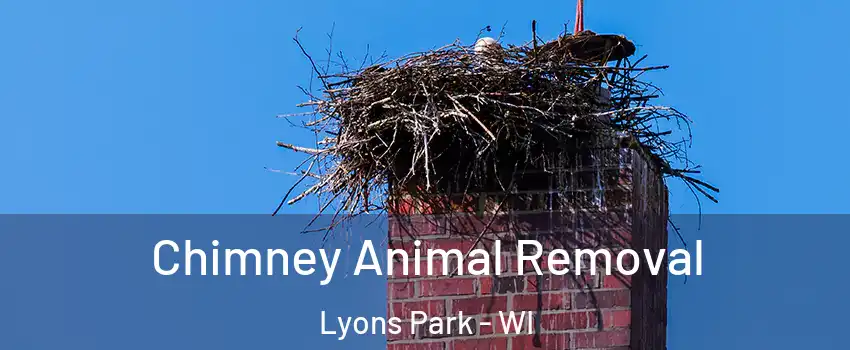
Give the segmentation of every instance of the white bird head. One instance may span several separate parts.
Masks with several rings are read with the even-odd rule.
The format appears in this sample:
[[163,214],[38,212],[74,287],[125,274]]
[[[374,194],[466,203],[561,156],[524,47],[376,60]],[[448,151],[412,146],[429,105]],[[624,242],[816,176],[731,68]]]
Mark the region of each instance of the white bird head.
[[480,54],[488,50],[495,48],[501,49],[500,44],[494,39],[490,37],[482,37],[476,41],[474,47],[474,51],[476,54]]

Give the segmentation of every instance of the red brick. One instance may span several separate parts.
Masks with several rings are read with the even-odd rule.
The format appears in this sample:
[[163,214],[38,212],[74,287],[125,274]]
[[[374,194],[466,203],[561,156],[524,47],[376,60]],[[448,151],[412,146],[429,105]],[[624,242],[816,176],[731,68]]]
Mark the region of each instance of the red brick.
[[436,317],[445,316],[446,311],[445,308],[445,301],[441,300],[431,300],[429,301],[417,301],[397,302],[393,302],[390,307],[394,317],[398,317],[402,319],[409,319],[412,311],[421,311],[426,313],[430,317]]
[[[544,274],[549,273],[553,268],[559,271],[565,269],[571,269],[572,260],[572,254],[568,251],[567,259],[570,259],[570,264],[566,264],[560,263],[552,265],[548,264],[548,254],[544,254],[542,259],[537,260],[536,263]],[[523,274],[532,274],[536,275],[537,273],[532,262],[526,260],[522,262],[523,270]],[[510,271],[512,272],[519,273],[519,257],[513,256],[511,260]],[[563,258],[561,255],[559,258]]]
[[631,230],[629,229],[619,229],[607,227],[602,227],[595,231],[583,231],[578,233],[577,236],[582,248],[590,248],[602,246],[611,248],[616,247],[626,247],[631,246],[632,239]]
[[393,300],[402,299],[408,299],[414,297],[414,288],[415,282],[389,282],[388,285],[388,289],[387,293],[389,299]]
[[388,342],[404,340],[410,340],[416,338],[416,334],[410,331],[410,321],[402,321],[398,323],[401,328],[399,334],[393,334],[387,331],[387,340]]
[[409,340],[415,339],[415,335],[411,331],[411,326],[410,322],[400,322],[399,324],[401,328],[401,332],[397,334],[393,334],[388,331],[386,335],[388,342],[396,341]]
[[[547,274],[542,276],[532,275],[526,276],[526,292],[549,291],[579,290],[597,286],[596,285],[596,276],[592,276],[587,274],[582,274],[578,276],[572,274],[560,275],[562,276]],[[539,282],[538,281],[538,276],[541,281]]]
[[603,291],[595,290],[595,291],[575,293],[575,297],[573,307],[576,309],[594,309],[598,308],[601,309],[617,307],[625,307],[630,306],[630,290],[619,290]]
[[614,328],[629,327],[631,324],[631,310],[603,310],[602,313],[602,320],[603,318],[602,326],[605,328]]
[[[428,265],[426,260],[415,261],[411,258],[406,261],[393,261],[392,279],[426,278],[444,277],[442,263],[442,259],[432,259],[433,269],[433,274],[428,274]],[[419,275],[416,275],[415,267],[418,264],[420,268]],[[404,275],[404,265],[407,265],[407,275]],[[450,273],[452,272],[450,268]]]
[[[445,227],[445,218],[437,216],[415,215],[389,215],[388,220],[389,236],[397,240],[404,240],[409,242],[405,244],[410,244],[415,238],[425,236],[431,236],[441,234]],[[392,247],[396,249],[401,247]]]
[[621,289],[630,288],[631,284],[631,276],[620,275],[618,274],[616,275],[610,275],[604,276],[603,281],[603,288],[616,289]]
[[616,330],[614,331],[598,331],[578,333],[574,334],[575,346],[580,349],[583,348],[598,348],[629,345],[629,330]]
[[[471,238],[461,237],[456,238],[444,238],[425,240],[421,240],[421,245],[417,248],[413,242],[407,241],[403,244],[396,242],[392,248],[393,249],[402,249],[407,252],[409,258],[413,258],[416,250],[418,249],[423,259],[427,257],[428,250],[435,250],[440,249],[448,252],[453,249],[455,249],[459,251],[461,255],[465,255],[475,243]],[[476,247],[484,248],[480,243]],[[455,256],[455,254],[449,254],[449,256]],[[435,256],[439,259],[440,256]]]
[[513,311],[536,311],[538,308],[538,299],[541,299],[542,303],[542,310],[561,310],[570,308],[570,300],[569,293],[555,292],[553,293],[531,294],[515,295],[513,298]]
[[[470,239],[460,238],[454,239],[441,239],[425,241],[422,245],[423,253],[427,251],[424,249],[440,249],[448,251],[452,249],[460,250],[461,254],[465,254],[473,245],[474,241]],[[427,254],[423,254],[424,257]]]
[[494,277],[490,276],[487,276],[479,278],[479,289],[482,295],[494,294],[493,293],[493,285]]
[[457,314],[462,311],[464,315],[473,315],[480,314],[497,313],[500,311],[507,311],[507,297],[503,296],[488,296],[486,297],[476,297],[464,299],[457,299],[452,301],[452,314]]
[[[502,248],[503,252],[500,253],[500,257],[501,263],[500,261],[499,272],[501,276],[511,271],[511,266],[512,262],[510,257],[508,253],[504,252],[505,248],[505,241],[502,241]],[[490,266],[491,270],[496,271],[495,260],[491,260]]]
[[570,341],[570,334],[543,334],[539,335],[541,347],[535,347],[534,340],[535,335],[525,335],[513,337],[511,340],[512,346],[512,350],[562,350],[569,349]]
[[523,350],[533,350],[531,349],[539,350],[540,348],[535,347],[533,341],[535,336],[531,335],[521,335],[519,336],[515,336],[511,338],[512,349]]
[[563,313],[545,314],[541,315],[541,325],[544,330],[551,331],[564,330],[581,329],[585,329],[589,327],[589,318],[587,312],[561,312]]
[[420,296],[426,297],[431,296],[444,296],[467,295],[475,294],[475,279],[470,278],[460,279],[454,278],[448,279],[423,280],[420,284]]
[[390,215],[396,215],[403,216],[415,214],[416,213],[414,202],[410,199],[396,199],[393,204],[389,206],[388,211]]
[[493,278],[493,284],[494,290],[490,290],[496,294],[505,294],[522,293],[525,288],[525,277],[521,276],[498,276]]
[[507,349],[508,337],[492,337],[490,338],[481,338],[473,339],[455,340],[451,342],[452,346],[451,350],[503,350]]
[[479,334],[485,335],[492,334],[504,334],[506,333],[501,322],[500,318],[497,316],[482,316],[480,321],[486,321],[490,325],[481,324],[480,327]]
[[[505,196],[518,212],[508,213],[519,225],[497,218],[489,228],[494,233],[498,232],[503,244],[502,276],[462,276],[452,279],[444,278],[439,261],[435,275],[428,277],[424,262],[407,262],[423,268],[421,277],[404,278],[397,269],[390,279],[388,313],[420,309],[437,308],[437,313],[460,312],[471,316],[481,312],[490,313],[479,318],[493,322],[488,326],[480,326],[477,337],[450,337],[442,341],[407,335],[388,336],[387,350],[491,350],[511,348],[517,350],[563,350],[567,349],[628,350],[631,334],[640,335],[636,341],[648,348],[664,348],[665,328],[661,321],[666,311],[665,279],[643,279],[642,274],[634,277],[635,291],[631,290],[632,278],[619,279],[613,276],[589,276],[586,270],[579,277],[573,273],[563,276],[552,276],[546,259],[538,261],[546,274],[540,282],[528,268],[519,279],[510,277],[508,271],[516,272],[515,253],[510,252],[518,238],[515,233],[526,230],[551,232],[570,248],[607,249],[614,251],[625,246],[653,249],[666,248],[667,194],[662,178],[644,163],[634,163],[636,152],[620,151],[628,164],[619,164],[623,177],[605,177],[606,199],[615,206],[622,205],[634,199],[646,199],[646,206],[610,207],[600,211],[582,205],[589,205],[587,193],[560,193],[556,195],[524,192],[516,202],[511,195],[495,195],[492,203]],[[413,247],[409,233],[423,240],[422,248],[457,249],[465,254],[491,218],[471,215],[460,212],[479,207],[478,193],[456,202],[470,204],[466,207],[456,206],[434,207],[408,199],[401,209],[419,213],[456,211],[451,215],[425,215],[391,218],[389,237],[393,243],[407,242],[407,247]],[[533,347],[534,335],[504,335],[497,311],[537,311],[537,291],[542,291],[541,336],[542,348]],[[571,188],[595,186],[596,171],[580,170],[569,175]],[[544,203],[558,203],[556,212],[534,211]],[[590,156],[580,155],[576,165],[590,170]],[[482,241],[487,248],[497,235],[488,233]],[[530,181],[532,191],[543,185],[544,181]],[[433,299],[441,296],[446,300],[414,300],[419,297]],[[555,246],[548,240],[542,245],[548,250]],[[640,314],[642,319],[632,320],[632,314]],[[641,237],[641,242],[630,242],[633,237]],[[398,298],[407,301],[421,304],[403,304]],[[403,289],[409,283],[415,292]],[[456,263],[448,262],[452,272]],[[567,268],[575,266],[571,258]],[[443,303],[436,307],[427,302]],[[613,167],[611,173],[621,172]],[[396,338],[404,339],[400,345]]]
[[484,216],[472,214],[457,214],[449,217],[446,221],[446,228],[450,234],[457,234],[475,236],[483,232],[490,233],[504,232],[509,230],[510,217],[507,215],[488,215]]
[[387,350],[446,350],[444,342],[427,342],[425,343],[418,343],[412,344],[408,343],[404,344],[388,344]]

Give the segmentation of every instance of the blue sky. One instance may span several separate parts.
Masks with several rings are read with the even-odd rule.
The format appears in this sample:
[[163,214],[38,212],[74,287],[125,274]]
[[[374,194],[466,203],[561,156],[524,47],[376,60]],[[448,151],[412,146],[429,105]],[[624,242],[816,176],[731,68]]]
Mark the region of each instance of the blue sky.
[[[298,27],[309,50],[319,56],[327,46],[326,33],[336,26],[334,48],[360,58],[369,46],[374,54],[386,51],[390,57],[439,46],[457,39],[470,44],[483,26],[507,27],[506,43],[518,43],[529,38],[531,20],[537,19],[541,36],[552,39],[574,16],[574,2],[460,1],[165,1],[0,1],[0,199],[0,213],[270,213],[295,178],[266,171],[264,167],[291,170],[301,159],[275,147],[275,140],[309,143],[311,136],[274,117],[278,114],[294,112],[303,97],[295,86],[309,84],[310,69],[291,39]],[[638,44],[638,54],[649,54],[647,64],[670,64],[670,70],[649,76],[666,91],[664,100],[695,119],[692,158],[704,166],[705,179],[721,188],[720,204],[703,203],[704,213],[850,213],[845,144],[850,121],[842,106],[848,71],[840,66],[846,48],[848,2],[839,1],[691,1],[671,0],[643,1],[587,0],[586,26],[597,32],[625,34]],[[794,317],[823,318],[828,326],[841,320],[826,316],[839,296],[805,284],[775,284],[784,277],[779,269],[754,277],[749,274],[766,261],[786,258],[777,252],[794,248],[795,231],[776,236],[765,250],[746,250],[766,243],[757,236],[719,236],[705,244],[719,247],[714,254],[729,254],[729,259],[712,258],[715,270],[729,273],[691,282],[671,281],[671,320],[683,321],[670,332],[672,348],[697,349],[696,340],[710,344],[717,337],[739,337],[741,348],[799,348],[831,345],[824,337],[807,344],[803,338],[774,337],[772,347],[763,338],[795,332],[784,320]],[[671,210],[675,213],[695,213],[698,207],[685,187],[671,182]],[[794,265],[791,272],[804,274],[812,281],[834,281],[833,272]],[[316,209],[311,203],[285,209],[287,213],[308,213]],[[850,241],[837,234],[828,241],[835,247]],[[363,293],[383,291],[383,287],[357,289]],[[741,288],[730,294],[729,282]],[[744,326],[731,327],[730,317]]]
[[[308,135],[274,116],[296,111],[295,104],[303,100],[295,86],[308,84],[310,71],[291,39],[297,28],[303,27],[302,38],[312,52],[320,56],[327,46],[326,34],[336,23],[335,47],[351,56],[363,56],[368,45],[375,54],[385,51],[391,56],[438,46],[458,38],[470,44],[483,26],[507,27],[506,42],[517,43],[528,38],[531,19],[537,19],[542,37],[554,37],[574,15],[574,1],[521,3],[501,1],[331,1],[309,2],[259,1],[29,1],[0,2],[0,40],[4,47],[0,60],[0,149],[5,167],[0,174],[0,212],[52,213],[269,213],[294,178],[265,171],[264,167],[290,170],[300,159],[274,146],[275,140],[309,141]],[[705,178],[721,188],[721,204],[704,206],[706,213],[850,213],[848,186],[837,180],[824,189],[818,181],[843,178],[844,140],[850,121],[832,102],[842,101],[840,82],[848,77],[846,70],[829,67],[848,50],[839,43],[846,32],[841,15],[850,5],[837,1],[808,1],[805,6],[789,1],[587,1],[587,27],[598,32],[624,33],[637,43],[650,64],[670,64],[672,69],[649,76],[666,91],[665,101],[694,118],[695,142],[690,155],[705,167]],[[672,183],[672,211],[679,213],[697,212],[695,203],[683,186]],[[310,213],[312,203],[288,210]]]

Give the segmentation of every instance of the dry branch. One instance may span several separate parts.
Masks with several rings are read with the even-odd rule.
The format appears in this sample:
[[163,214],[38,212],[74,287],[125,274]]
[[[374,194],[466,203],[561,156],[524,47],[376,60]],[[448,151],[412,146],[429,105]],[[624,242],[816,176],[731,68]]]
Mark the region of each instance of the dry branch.
[[[348,217],[387,208],[393,195],[402,194],[424,198],[435,192],[461,194],[496,185],[515,183],[522,169],[551,167],[581,148],[607,142],[621,148],[640,149],[665,175],[681,179],[711,200],[718,189],[689,175],[699,172],[687,157],[685,146],[690,140],[689,118],[674,108],[652,104],[661,90],[640,78],[644,72],[667,69],[663,66],[641,67],[625,58],[615,64],[576,59],[567,48],[575,36],[565,36],[538,46],[535,33],[532,43],[474,53],[471,47],[455,43],[433,50],[409,55],[363,68],[348,69],[344,61],[338,64],[340,72],[321,72],[296,37],[296,42],[322,83],[321,91],[307,93],[309,101],[298,105],[312,109],[303,125],[320,136],[314,147],[304,147],[278,142],[279,146],[308,155],[310,170],[295,172],[302,174],[299,184],[306,179],[315,181],[286,203],[295,203],[311,195],[324,198],[323,210],[331,206],[330,201],[338,201],[333,215]],[[685,140],[671,140],[670,126],[681,126],[687,133]],[[611,92],[608,98],[600,98],[602,91]]]

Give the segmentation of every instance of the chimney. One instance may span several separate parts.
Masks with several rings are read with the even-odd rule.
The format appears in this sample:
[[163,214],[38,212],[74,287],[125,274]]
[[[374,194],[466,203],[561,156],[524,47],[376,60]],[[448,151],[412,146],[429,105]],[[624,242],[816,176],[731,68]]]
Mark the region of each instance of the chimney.
[[[532,260],[519,265],[519,256],[535,252],[517,251],[520,240],[533,242],[544,251],[606,250],[614,258],[622,249],[655,250],[667,248],[667,190],[662,176],[679,178],[713,201],[717,188],[689,176],[696,168],[676,169],[673,164],[688,157],[679,142],[664,138],[674,132],[656,121],[690,122],[688,117],[675,109],[650,103],[658,97],[652,85],[637,79],[647,71],[662,70],[667,66],[639,67],[627,59],[635,53],[635,45],[621,35],[599,35],[587,30],[539,44],[536,39],[522,46],[493,46],[495,39],[483,40],[477,53],[458,43],[359,70],[322,76],[323,94],[309,94],[314,119],[305,125],[315,133],[329,134],[312,148],[278,142],[279,146],[310,155],[298,170],[315,183],[286,203],[293,204],[308,196],[323,197],[322,211],[332,206],[344,218],[381,210],[389,213],[389,248],[405,251],[392,266],[426,267],[408,276],[398,267],[388,277],[388,350],[542,349],[633,350],[665,349],[667,261],[655,276],[642,263],[636,273],[626,276],[597,269],[578,269],[580,273],[552,274],[561,267],[542,266],[542,274],[530,269]],[[489,275],[469,274],[471,249],[489,251]],[[515,318],[533,313],[532,321],[509,330],[502,322],[512,311]],[[461,254],[436,261],[427,258],[427,249],[456,250]],[[423,312],[438,322],[413,327],[413,317]],[[401,333],[396,332],[395,318],[402,319]],[[576,254],[566,268],[577,269]],[[429,263],[438,271],[427,272]],[[538,38],[533,24],[531,37]],[[596,261],[583,261],[584,268]]]
[[[541,265],[544,275],[538,276],[527,261],[524,275],[518,273],[516,243],[517,239],[537,239],[545,249],[562,248],[571,251],[576,248],[607,249],[614,253],[623,248],[656,250],[667,247],[667,190],[659,170],[638,151],[613,142],[609,147],[579,150],[561,167],[539,167],[546,170],[526,170],[510,192],[487,187],[469,195],[443,199],[454,205],[440,206],[398,197],[390,215],[389,236],[392,248],[412,250],[414,238],[421,241],[421,248],[459,249],[465,253],[473,246],[494,252],[494,239],[501,240],[500,275],[474,276],[469,274],[446,276],[438,271],[427,275],[425,258],[405,261],[408,266],[423,266],[421,276],[402,276],[398,268],[388,279],[388,316],[404,320],[401,335],[387,334],[387,350],[428,350],[623,349],[646,350],[665,349],[667,280],[666,259],[657,277],[642,266],[633,276],[606,275],[602,268],[593,276],[586,271],[577,276],[572,272],[559,276],[551,274],[544,259]],[[470,316],[469,328],[454,324],[436,333],[424,326],[410,331],[411,311],[424,311],[431,317]],[[531,334],[525,324],[520,333],[504,330],[499,315],[510,311],[530,311],[534,313]],[[454,262],[448,271],[456,271]]]

